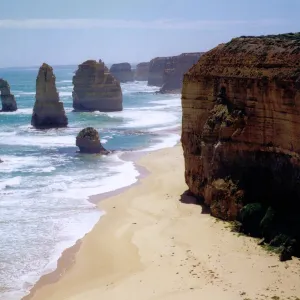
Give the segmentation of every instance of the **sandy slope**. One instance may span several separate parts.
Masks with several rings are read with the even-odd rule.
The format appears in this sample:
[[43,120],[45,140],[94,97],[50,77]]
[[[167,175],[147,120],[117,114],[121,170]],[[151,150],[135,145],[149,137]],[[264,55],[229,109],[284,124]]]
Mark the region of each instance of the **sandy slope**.
[[[100,202],[99,207],[108,213],[83,240],[80,249],[76,255],[76,262],[54,283],[43,284],[37,291],[32,299],[39,300],[59,300],[64,299],[81,300],[118,299],[127,300],[161,299],[165,300],[194,299],[200,300],[271,299],[275,296],[283,299],[300,297],[300,262],[297,258],[285,263],[280,263],[277,256],[269,253],[260,248],[253,239],[237,235],[229,231],[227,224],[219,221],[202,212],[202,207],[181,202],[181,196],[187,188],[184,182],[184,165],[181,146],[147,154],[138,162],[152,173],[139,183],[121,194]],[[184,202],[191,200],[188,196],[183,196]]]

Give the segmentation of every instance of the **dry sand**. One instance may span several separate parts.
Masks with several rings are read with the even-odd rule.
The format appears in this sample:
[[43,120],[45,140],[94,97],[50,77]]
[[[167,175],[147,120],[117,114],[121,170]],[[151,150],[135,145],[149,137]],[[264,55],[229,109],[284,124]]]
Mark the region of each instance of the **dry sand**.
[[[100,209],[104,209],[107,213],[81,242],[76,253],[65,253],[59,264],[58,270],[38,283],[33,291],[34,295],[30,298],[36,300],[100,300],[117,299],[124,300],[146,300],[150,299],[177,300],[195,299],[200,300],[273,299],[295,299],[300,296],[300,261],[296,259],[283,263],[279,262],[277,255],[267,252],[257,245],[257,241],[231,232],[226,223],[216,220],[202,210],[201,206],[185,203],[193,200],[187,196],[181,196],[187,189],[184,180],[184,165],[181,146],[149,153],[139,160],[139,164],[149,170],[150,174],[138,184],[131,187],[122,193],[99,202]],[[70,261],[70,256],[76,261],[66,268],[65,260]]]

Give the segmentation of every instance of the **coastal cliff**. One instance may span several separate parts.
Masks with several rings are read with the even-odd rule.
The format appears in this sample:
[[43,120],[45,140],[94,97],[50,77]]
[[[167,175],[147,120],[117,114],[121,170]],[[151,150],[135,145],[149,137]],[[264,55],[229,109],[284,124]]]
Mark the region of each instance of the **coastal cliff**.
[[114,111],[122,111],[122,91],[119,83],[109,72],[107,68],[101,60],[98,62],[94,60],[88,60],[78,66],[78,69],[73,77],[73,83],[74,87],[73,92],[73,108],[77,111],[101,111],[105,112]]
[[196,63],[197,63],[199,59],[204,53],[198,52],[196,53],[184,53],[178,56],[170,58],[170,63],[165,66],[163,77],[163,85],[159,92],[163,93],[180,93],[182,88],[183,75]]
[[2,112],[12,112],[17,110],[17,104],[14,96],[10,91],[10,87],[7,81],[0,78],[0,90],[2,106]]
[[158,57],[151,60],[149,65],[148,86],[157,86],[162,87],[161,92],[167,93],[168,92],[179,92],[182,86],[182,81],[184,73],[196,63],[199,59],[202,53],[184,53],[178,56],[164,57]]
[[286,34],[284,35],[236,38],[225,44],[220,45],[203,55],[197,64],[190,69],[184,76],[182,94],[183,117],[182,122],[182,140],[185,162],[185,179],[190,191],[210,207],[212,215],[226,220],[239,219],[246,233],[263,237],[275,247],[293,241],[293,252],[300,253],[300,102],[300,34]]
[[135,72],[135,77],[134,75],[135,80],[140,81],[148,81],[149,69],[149,62],[144,62],[137,64]]
[[133,71],[131,70],[131,66],[130,64],[126,62],[126,63],[113,64],[110,69],[110,73],[120,82],[124,83],[126,82],[130,82],[134,80]]
[[64,108],[63,103],[59,101],[59,96],[56,87],[56,79],[53,73],[53,68],[45,63],[40,67],[37,77],[36,82],[36,100],[34,105],[31,123],[34,127],[39,128],[52,128],[63,127],[67,126],[68,122],[65,112]]

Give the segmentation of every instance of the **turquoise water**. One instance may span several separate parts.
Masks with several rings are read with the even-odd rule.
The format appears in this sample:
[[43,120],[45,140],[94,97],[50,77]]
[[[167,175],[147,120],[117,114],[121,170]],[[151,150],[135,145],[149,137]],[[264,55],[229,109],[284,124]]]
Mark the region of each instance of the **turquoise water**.
[[[18,111],[11,113],[0,113],[0,157],[4,162],[0,164],[0,299],[19,299],[28,291],[41,275],[54,269],[58,258],[64,249],[72,245],[93,227],[103,213],[98,211],[93,204],[88,201],[88,196],[103,193],[127,186],[135,182],[139,174],[132,161],[122,161],[121,154],[128,151],[149,151],[175,145],[180,136],[171,132],[181,123],[180,95],[161,95],[153,93],[159,88],[148,87],[146,82],[137,82],[122,84],[124,110],[120,112],[104,113],[80,113],[72,111],[72,76],[77,66],[54,67],[58,90],[69,120],[69,127],[62,129],[38,130],[31,127],[30,123],[35,94],[35,80],[39,68],[0,69],[0,77],[8,81],[18,103]],[[75,145],[75,138],[80,129],[93,125],[99,132],[102,144],[108,149],[117,151],[109,156],[85,155],[79,154]]]

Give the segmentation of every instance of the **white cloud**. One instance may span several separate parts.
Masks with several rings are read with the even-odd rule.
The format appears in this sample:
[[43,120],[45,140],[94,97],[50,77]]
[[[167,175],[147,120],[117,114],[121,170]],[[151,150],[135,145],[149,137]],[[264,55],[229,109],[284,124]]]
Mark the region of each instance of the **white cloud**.
[[213,20],[194,20],[190,21],[186,20],[182,20],[166,19],[149,21],[133,20],[107,19],[0,19],[0,29],[82,29],[105,28],[118,28],[141,29],[180,29],[199,30],[220,29],[229,26],[268,26],[285,23],[284,20],[269,19],[263,20],[244,21],[242,20],[227,20],[223,21]]

